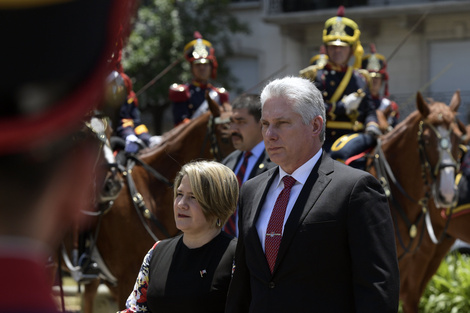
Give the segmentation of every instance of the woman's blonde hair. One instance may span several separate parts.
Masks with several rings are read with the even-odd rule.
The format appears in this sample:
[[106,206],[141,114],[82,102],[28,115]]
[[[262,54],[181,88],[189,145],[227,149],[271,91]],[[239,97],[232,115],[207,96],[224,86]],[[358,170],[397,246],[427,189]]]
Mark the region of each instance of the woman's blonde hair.
[[[192,161],[183,166],[176,176],[174,184],[174,199],[177,195],[177,191],[183,177],[187,174],[192,192],[202,209],[203,213],[208,221],[212,222],[218,226],[222,227],[231,215],[235,212],[237,204],[239,192],[239,186],[236,176],[232,170],[223,164],[213,161]],[[219,224],[216,219],[220,220]]]

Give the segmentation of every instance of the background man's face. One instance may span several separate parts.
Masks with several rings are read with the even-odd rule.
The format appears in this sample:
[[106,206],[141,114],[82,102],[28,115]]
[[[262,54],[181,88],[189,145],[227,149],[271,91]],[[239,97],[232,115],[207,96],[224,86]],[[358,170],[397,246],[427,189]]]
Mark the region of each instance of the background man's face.
[[262,141],[261,126],[260,122],[256,122],[254,116],[250,114],[247,108],[243,108],[241,109],[233,109],[230,126],[232,133],[232,143],[234,147],[238,150],[245,151],[249,151],[260,142]]

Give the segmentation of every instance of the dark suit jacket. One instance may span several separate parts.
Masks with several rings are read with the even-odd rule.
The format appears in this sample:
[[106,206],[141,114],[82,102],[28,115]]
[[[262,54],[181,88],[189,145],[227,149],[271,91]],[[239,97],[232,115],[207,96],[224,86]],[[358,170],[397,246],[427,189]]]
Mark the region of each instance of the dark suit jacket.
[[245,183],[242,187],[239,205],[239,237],[236,254],[236,266],[227,301],[226,312],[252,313],[321,312],[396,313],[398,309],[399,276],[393,225],[386,197],[378,181],[366,172],[355,169],[333,160],[324,153],[315,166],[305,184],[286,223],[274,271],[270,272],[257,232],[256,223],[268,190],[278,171],[278,166]]
[[[260,174],[265,172],[269,169],[278,166],[270,160],[265,149],[256,162],[250,174],[249,175],[248,180]],[[243,151],[235,150],[224,159],[221,163],[232,169],[234,172],[238,163],[243,155]]]

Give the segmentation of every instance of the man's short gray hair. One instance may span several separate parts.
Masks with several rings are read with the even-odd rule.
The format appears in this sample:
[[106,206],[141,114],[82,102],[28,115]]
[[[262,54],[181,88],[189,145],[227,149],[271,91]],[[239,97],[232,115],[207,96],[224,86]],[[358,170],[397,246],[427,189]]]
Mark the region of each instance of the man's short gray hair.
[[322,117],[324,123],[320,135],[320,139],[323,144],[325,137],[326,115],[324,101],[321,93],[315,85],[310,80],[299,77],[292,76],[288,76],[283,78],[273,80],[265,86],[260,96],[261,100],[262,110],[266,101],[271,98],[283,98],[288,104],[292,106],[293,110],[301,116],[304,124],[308,124],[317,116]]

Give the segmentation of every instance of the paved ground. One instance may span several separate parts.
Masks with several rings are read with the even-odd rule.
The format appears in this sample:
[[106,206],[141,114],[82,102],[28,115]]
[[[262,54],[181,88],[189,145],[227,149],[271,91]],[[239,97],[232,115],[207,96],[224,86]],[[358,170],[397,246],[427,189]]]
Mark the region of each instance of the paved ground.
[[[84,289],[82,285],[80,291],[77,284],[72,278],[68,277],[64,277],[63,287],[65,300],[65,308],[67,313],[81,313],[82,301],[82,296]],[[108,288],[104,285],[100,285],[98,290],[98,294],[95,300],[93,313],[115,313],[118,311],[118,307],[114,300],[109,293]],[[54,286],[54,292],[58,301],[60,301],[60,296],[59,298],[60,291],[59,286]],[[59,309],[63,308],[59,302]]]

